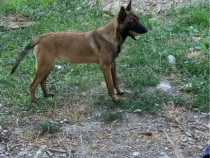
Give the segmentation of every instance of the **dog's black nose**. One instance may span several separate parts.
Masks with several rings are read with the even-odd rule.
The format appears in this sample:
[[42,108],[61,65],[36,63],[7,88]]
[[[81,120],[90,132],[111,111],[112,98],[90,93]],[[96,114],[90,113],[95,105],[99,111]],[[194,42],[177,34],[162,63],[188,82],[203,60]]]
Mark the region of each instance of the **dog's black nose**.
[[145,27],[143,30],[143,34],[148,32],[149,30]]
[[144,34],[148,32],[148,31],[147,27],[140,23],[139,27],[140,25],[139,29],[140,27],[140,32],[139,30],[140,34]]

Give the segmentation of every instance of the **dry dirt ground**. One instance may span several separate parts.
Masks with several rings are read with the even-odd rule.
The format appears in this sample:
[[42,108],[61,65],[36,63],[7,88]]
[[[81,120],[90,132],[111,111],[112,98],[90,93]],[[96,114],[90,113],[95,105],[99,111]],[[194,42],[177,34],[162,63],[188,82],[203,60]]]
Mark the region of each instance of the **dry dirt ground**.
[[[139,12],[145,14],[152,13],[153,15],[157,15],[157,14],[166,12],[168,9],[173,8],[180,8],[184,6],[184,5],[191,4],[195,2],[196,3],[202,1],[207,1],[205,0],[132,0],[132,10],[135,12]],[[109,4],[111,4],[111,7],[117,8],[121,6],[122,6],[126,7],[129,1],[130,0],[102,0],[102,6],[106,6]]]
[[[29,116],[23,118],[25,126],[15,125],[19,120],[15,118],[11,119],[12,124],[9,123],[0,125],[0,157],[8,158],[29,157],[45,158],[52,157],[70,157],[74,158],[97,157],[105,158],[109,157],[116,158],[128,157],[153,158],[176,158],[175,153],[168,137],[174,142],[179,152],[186,158],[200,158],[209,141],[209,127],[208,122],[209,114],[205,113],[197,114],[189,109],[182,107],[176,107],[173,102],[168,102],[164,104],[164,110],[157,115],[149,115],[141,116],[137,113],[129,111],[123,111],[124,116],[122,120],[118,120],[110,123],[107,123],[100,119],[101,114],[105,109],[92,106],[94,99],[89,99],[93,93],[97,93],[107,95],[105,85],[101,84],[102,85],[83,94],[78,98],[70,99],[62,108],[55,111],[48,110],[48,112]],[[154,1],[150,0],[140,1],[136,0],[134,3],[134,9],[142,10],[153,10],[155,14],[164,11],[172,4],[180,7],[189,2],[189,0],[174,1],[160,0]],[[48,119],[53,123],[62,125],[60,132],[53,134],[41,135],[34,130],[34,126],[37,122],[41,122]],[[167,83],[172,85],[173,80],[169,78],[164,78],[162,83]],[[177,88],[172,86],[169,93],[178,93]],[[158,87],[152,87],[148,89],[150,91]],[[128,2],[123,0],[120,3]],[[15,27],[14,29],[19,29]]]
[[[175,143],[178,150],[185,158],[200,158],[208,143],[209,137],[209,129],[208,120],[209,114],[203,113],[198,115],[183,107],[176,107],[173,102],[164,103],[164,109],[157,115],[147,115],[141,116],[137,113],[129,111],[123,111],[124,116],[122,120],[118,120],[110,123],[107,123],[100,119],[101,113],[106,109],[92,106],[94,99],[88,99],[92,93],[97,93],[106,95],[106,88],[102,83],[101,86],[95,88],[87,93],[83,93],[80,97],[73,100],[70,99],[64,106],[64,107],[53,112],[49,108],[48,112],[29,116],[22,118],[25,122],[24,126],[13,125],[19,121],[15,118],[10,121],[14,123],[12,125],[6,124],[0,126],[0,157],[10,158],[15,157],[35,157],[39,158],[48,157],[73,157],[77,158],[94,157],[114,157],[119,158],[123,157],[158,158],[175,158],[173,147],[167,138],[166,133],[170,138]],[[42,122],[48,119],[53,123],[62,125],[61,131],[55,134],[41,135],[34,130],[34,125],[38,122]],[[162,83],[171,85],[172,79],[167,77],[163,79]],[[171,87],[168,93],[177,93],[177,88],[172,86]],[[149,91],[158,87],[158,86],[149,88]]]

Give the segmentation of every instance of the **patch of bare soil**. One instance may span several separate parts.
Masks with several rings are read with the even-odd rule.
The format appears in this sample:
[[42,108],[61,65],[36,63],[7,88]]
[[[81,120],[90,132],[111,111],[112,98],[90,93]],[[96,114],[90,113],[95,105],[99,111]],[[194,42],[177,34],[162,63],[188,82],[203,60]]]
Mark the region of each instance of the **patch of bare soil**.
[[3,18],[0,18],[0,22],[4,30],[6,31],[10,29],[18,29],[26,27],[29,27],[35,24],[36,22],[29,20],[28,17],[25,16],[21,14],[14,14]]
[[[168,9],[173,8],[181,8],[186,5],[191,3],[203,1],[207,1],[205,0],[154,0],[133,0],[132,3],[132,10],[135,12],[139,12],[144,14],[148,14],[151,13],[154,15],[156,15],[160,13],[165,13]],[[118,8],[121,6],[122,6],[126,7],[129,2],[129,0],[101,0],[102,6],[104,6],[104,7],[110,4],[112,4],[112,6],[110,7]]]
[[[164,110],[155,116],[151,115],[147,115],[142,117],[134,112],[124,111],[124,116],[123,120],[118,120],[111,123],[106,123],[101,120],[100,117],[104,109],[91,106],[93,102],[90,98],[91,93],[103,93],[107,88],[102,85],[86,93],[74,100],[69,100],[64,107],[54,112],[50,110],[44,114],[39,114],[25,118],[26,124],[25,126],[0,126],[0,157],[14,158],[15,157],[26,157],[24,158],[35,157],[39,158],[48,157],[73,157],[77,158],[90,157],[126,157],[157,158],[176,158],[174,148],[169,141],[171,140],[175,145],[178,152],[186,158],[200,158],[208,143],[209,136],[207,114],[202,114],[198,115],[183,107],[176,107],[172,101],[164,104]],[[56,124],[62,125],[61,131],[55,134],[51,134],[40,136],[34,129],[34,123],[41,122],[47,119]],[[167,78],[164,78],[165,83]],[[172,85],[172,91],[174,89]]]

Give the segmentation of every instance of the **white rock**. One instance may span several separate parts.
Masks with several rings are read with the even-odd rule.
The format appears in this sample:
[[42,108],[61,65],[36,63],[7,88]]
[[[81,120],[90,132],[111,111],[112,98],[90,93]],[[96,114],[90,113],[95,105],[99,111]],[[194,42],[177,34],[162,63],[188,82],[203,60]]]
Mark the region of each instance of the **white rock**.
[[60,124],[63,124],[64,122],[65,121],[60,121]]
[[182,140],[182,142],[187,142],[189,140],[185,138],[185,139]]
[[53,154],[53,153],[49,151],[47,151],[48,154],[51,158]]
[[45,150],[47,147],[47,145],[43,145],[39,148],[42,150]]
[[166,153],[164,152],[159,153],[162,155],[166,155]]
[[189,83],[181,87],[181,89],[188,90],[192,88],[192,83]]
[[174,64],[175,62],[175,57],[171,55],[169,55],[168,58],[169,63]]
[[143,111],[141,109],[137,109],[132,112],[134,113],[139,113]]
[[171,85],[169,83],[165,82],[161,82],[157,87],[157,89],[160,89],[164,91],[169,91],[171,89]]
[[202,150],[204,147],[200,145],[199,144],[198,149]]
[[23,157],[27,154],[29,153],[27,151],[23,151],[19,153],[18,152],[18,156]]
[[5,151],[6,147],[5,145],[1,144],[0,145],[0,153],[4,153],[1,151]]
[[190,137],[192,137],[192,134],[190,132],[186,132],[186,135]]
[[169,156],[165,154],[164,156],[158,157],[161,158],[171,158]]
[[63,68],[63,66],[57,65],[54,66],[59,70]]
[[2,107],[3,106],[0,102],[0,107]]
[[193,52],[194,50],[194,48],[189,48],[188,50],[189,52]]
[[42,153],[41,149],[40,151],[39,149],[36,153],[36,157]]
[[159,104],[155,103],[155,106],[159,107]]
[[135,157],[140,156],[140,152],[134,152],[133,155]]
[[67,119],[62,120],[65,122],[67,122]]
[[49,157],[45,151],[44,154],[43,153],[42,158],[49,158]]

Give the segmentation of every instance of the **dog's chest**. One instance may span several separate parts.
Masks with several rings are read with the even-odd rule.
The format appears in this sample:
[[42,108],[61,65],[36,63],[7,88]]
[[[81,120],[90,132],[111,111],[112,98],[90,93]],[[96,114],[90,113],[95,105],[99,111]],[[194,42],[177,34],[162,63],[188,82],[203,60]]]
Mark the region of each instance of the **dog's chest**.
[[112,64],[118,56],[121,51],[121,46],[119,45],[115,47],[112,51]]

